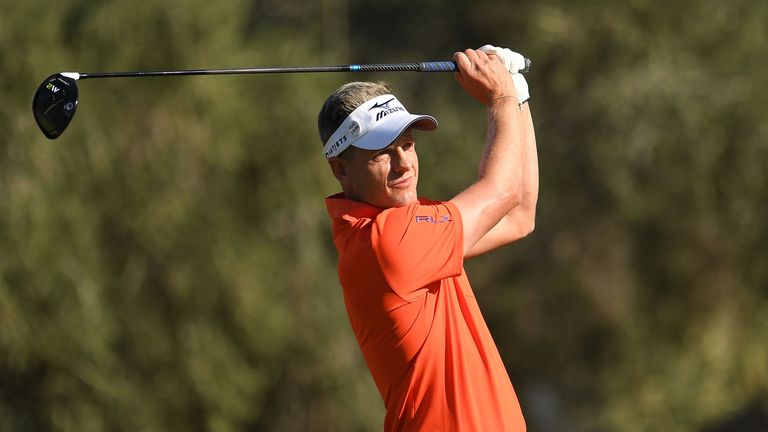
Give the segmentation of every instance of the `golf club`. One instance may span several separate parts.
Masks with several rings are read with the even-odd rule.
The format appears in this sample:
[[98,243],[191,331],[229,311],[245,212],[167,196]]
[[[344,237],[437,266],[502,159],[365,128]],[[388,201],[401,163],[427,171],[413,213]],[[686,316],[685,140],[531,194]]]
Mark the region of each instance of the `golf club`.
[[[326,66],[274,67],[225,69],[173,70],[157,71],[103,72],[88,73],[64,72],[54,74],[45,79],[37,89],[33,97],[32,109],[36,122],[45,136],[50,139],[55,139],[61,135],[73,118],[79,101],[76,81],[86,79],[95,78],[144,77],[169,76],[212,75],[281,73],[355,72],[398,72],[402,71],[423,72],[453,72],[458,69],[454,61],[436,61],[434,62],[379,64],[358,64]],[[518,72],[524,73],[530,71],[531,61],[525,58],[525,67]]]

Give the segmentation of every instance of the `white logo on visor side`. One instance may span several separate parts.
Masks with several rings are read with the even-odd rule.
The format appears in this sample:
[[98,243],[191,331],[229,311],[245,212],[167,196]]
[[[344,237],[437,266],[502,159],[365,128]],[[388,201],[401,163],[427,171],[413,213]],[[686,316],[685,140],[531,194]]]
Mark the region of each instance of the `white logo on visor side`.
[[360,130],[360,124],[356,121],[351,121],[353,122],[349,125],[348,130],[351,135],[351,136],[355,138],[359,136]]

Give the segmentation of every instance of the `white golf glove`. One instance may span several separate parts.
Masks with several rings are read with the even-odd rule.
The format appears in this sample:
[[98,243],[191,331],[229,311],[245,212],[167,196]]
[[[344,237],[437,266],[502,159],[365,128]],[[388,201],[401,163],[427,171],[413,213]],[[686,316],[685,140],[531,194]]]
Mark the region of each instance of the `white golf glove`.
[[525,60],[523,55],[506,48],[497,47],[490,45],[484,45],[478,50],[498,56],[511,75],[514,83],[519,103],[521,105],[530,99],[530,96],[527,82],[524,76],[518,72],[526,67]]

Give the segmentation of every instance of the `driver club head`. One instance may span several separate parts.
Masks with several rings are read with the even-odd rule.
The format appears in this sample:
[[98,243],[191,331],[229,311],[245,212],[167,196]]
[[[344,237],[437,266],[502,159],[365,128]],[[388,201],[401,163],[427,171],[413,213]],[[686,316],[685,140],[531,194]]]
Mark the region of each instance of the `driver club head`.
[[58,73],[50,76],[43,81],[34,94],[32,107],[35,120],[45,136],[50,139],[54,139],[61,135],[73,118],[78,104],[78,93],[76,80],[71,77]]

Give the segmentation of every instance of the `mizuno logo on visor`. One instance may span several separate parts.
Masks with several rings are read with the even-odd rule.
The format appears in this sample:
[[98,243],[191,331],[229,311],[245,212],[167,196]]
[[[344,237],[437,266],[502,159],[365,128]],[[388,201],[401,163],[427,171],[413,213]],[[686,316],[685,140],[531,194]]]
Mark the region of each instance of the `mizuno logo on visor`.
[[387,102],[377,103],[367,110],[370,111],[377,108],[388,108],[389,103],[393,101],[395,99],[393,96],[392,98],[386,101]]

